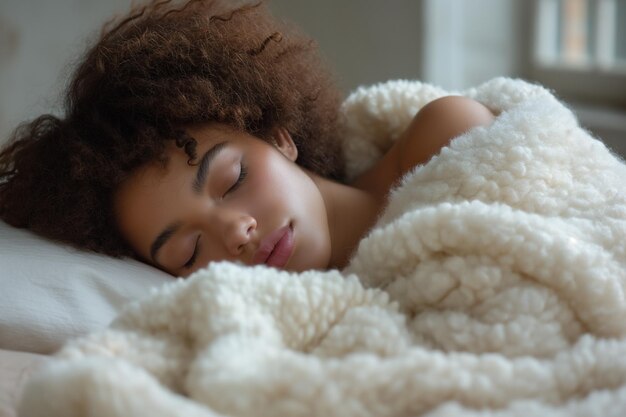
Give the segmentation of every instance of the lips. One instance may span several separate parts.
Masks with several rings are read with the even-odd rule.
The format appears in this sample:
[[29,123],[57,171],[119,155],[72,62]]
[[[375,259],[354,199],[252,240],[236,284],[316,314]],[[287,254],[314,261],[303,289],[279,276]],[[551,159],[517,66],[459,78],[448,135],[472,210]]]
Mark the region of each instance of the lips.
[[278,268],[283,268],[289,260],[294,248],[294,240],[293,231],[290,225],[286,225],[272,232],[261,241],[259,247],[255,253],[253,259],[253,264],[266,264],[266,265]]

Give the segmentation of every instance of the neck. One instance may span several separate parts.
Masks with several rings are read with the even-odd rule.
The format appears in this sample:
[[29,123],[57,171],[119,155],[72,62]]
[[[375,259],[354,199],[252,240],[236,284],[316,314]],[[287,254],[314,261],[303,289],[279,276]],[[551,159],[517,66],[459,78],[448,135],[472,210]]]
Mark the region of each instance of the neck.
[[359,242],[373,226],[384,206],[385,201],[371,193],[358,188],[332,181],[314,174],[309,173],[320,191],[326,208],[331,241],[331,257],[329,267],[340,269],[344,267],[357,247]]

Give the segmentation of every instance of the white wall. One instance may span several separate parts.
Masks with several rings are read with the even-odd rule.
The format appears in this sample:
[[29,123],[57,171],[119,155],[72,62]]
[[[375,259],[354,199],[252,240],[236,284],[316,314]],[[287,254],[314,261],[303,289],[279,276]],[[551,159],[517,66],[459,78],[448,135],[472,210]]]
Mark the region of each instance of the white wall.
[[359,86],[399,78],[419,78],[421,71],[421,54],[422,50],[421,37],[421,0],[394,0],[390,1],[370,0],[272,0],[269,5],[275,14],[299,25],[307,34],[316,39],[323,54],[334,69],[341,88],[347,92]]
[[0,144],[4,141],[16,125],[23,120],[48,112],[59,113],[59,93],[63,88],[71,67],[71,61],[85,48],[87,36],[94,35],[104,21],[117,11],[126,11],[131,0],[1,0],[0,5]]
[[509,0],[424,0],[423,38],[424,46],[423,69],[423,79],[446,88],[459,90],[479,84],[493,77],[502,75],[517,76],[523,73],[529,31],[524,27],[530,10],[529,1]]
[[271,5],[275,12],[296,22],[319,41],[320,47],[336,69],[343,87],[349,90],[361,84],[368,84],[394,78],[417,78],[437,84],[448,89],[463,89],[499,75],[517,76],[523,72],[528,30],[525,26],[530,8],[531,0],[397,0],[391,1],[369,0],[318,0],[314,1],[292,0],[272,0]]

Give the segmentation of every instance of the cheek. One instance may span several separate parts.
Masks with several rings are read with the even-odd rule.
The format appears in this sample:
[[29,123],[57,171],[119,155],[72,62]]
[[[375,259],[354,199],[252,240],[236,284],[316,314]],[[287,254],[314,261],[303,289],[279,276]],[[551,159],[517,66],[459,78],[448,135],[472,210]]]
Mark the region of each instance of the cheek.
[[256,177],[254,183],[250,184],[253,191],[257,196],[257,201],[265,201],[265,204],[279,208],[287,208],[301,211],[311,204],[311,198],[313,195],[310,182],[308,176],[296,166],[292,166],[290,162],[281,160],[268,164],[267,169],[263,170],[261,174]]
[[256,160],[248,166],[249,173],[245,190],[243,192],[241,201],[245,206],[246,211],[262,223],[269,222],[272,227],[275,222],[283,221],[282,216],[295,218],[297,222],[303,222],[312,229],[318,229],[324,226],[326,220],[324,203],[317,187],[305,171],[281,155],[277,154]]
[[285,208],[287,204],[286,197],[294,192],[294,188],[293,179],[279,174],[276,169],[271,168],[267,169],[260,169],[252,175],[248,176],[247,188],[244,192],[245,198],[252,215],[265,215]]

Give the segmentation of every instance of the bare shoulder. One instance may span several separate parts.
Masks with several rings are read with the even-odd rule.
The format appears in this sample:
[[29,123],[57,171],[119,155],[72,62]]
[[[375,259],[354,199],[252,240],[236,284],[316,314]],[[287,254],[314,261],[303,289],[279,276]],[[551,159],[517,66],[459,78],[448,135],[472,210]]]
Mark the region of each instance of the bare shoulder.
[[410,124],[383,158],[373,167],[357,179],[354,184],[358,187],[372,191],[380,196],[385,195],[402,176],[418,165],[426,163],[454,138],[477,126],[485,126],[491,124],[495,116],[486,106],[472,99],[461,96],[445,96],[432,101],[425,105],[414,117]]
[[470,98],[462,96],[445,96],[430,102],[421,109],[417,114],[415,119],[426,119],[434,125],[445,126],[456,132],[460,132],[471,129],[473,126],[488,124],[493,120],[494,114],[486,106],[479,102]]
[[435,155],[454,138],[477,126],[485,126],[491,124],[495,116],[487,107],[475,100],[461,96],[446,96],[428,103],[418,112],[407,129],[399,139],[396,146],[398,152],[400,169],[403,173],[418,165],[426,162]]

